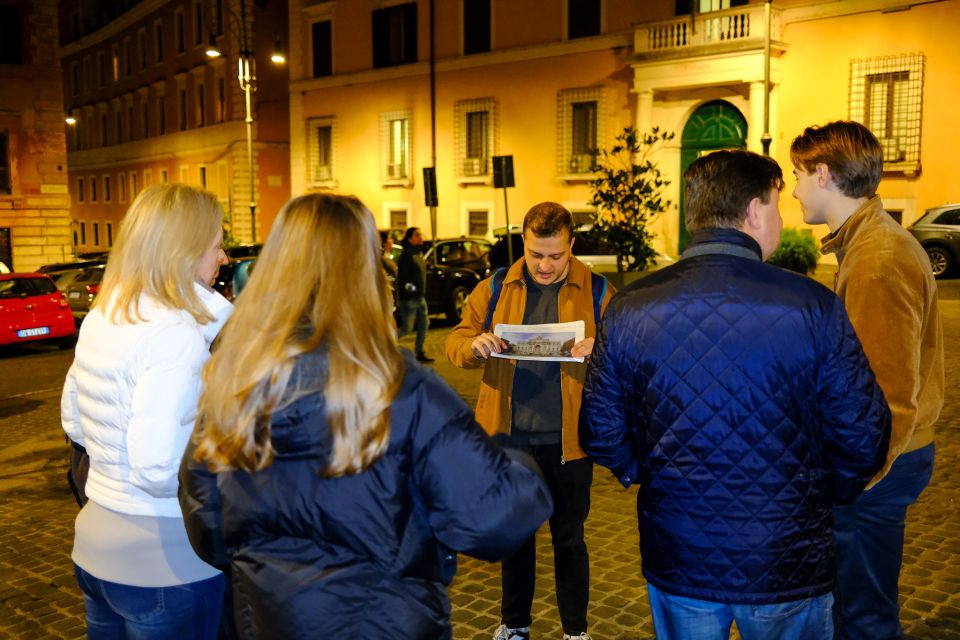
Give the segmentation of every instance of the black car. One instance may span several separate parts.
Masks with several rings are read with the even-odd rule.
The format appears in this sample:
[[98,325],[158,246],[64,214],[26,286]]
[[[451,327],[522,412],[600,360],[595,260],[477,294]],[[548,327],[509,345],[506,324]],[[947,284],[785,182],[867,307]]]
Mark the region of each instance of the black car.
[[489,254],[492,244],[484,237],[465,237],[451,239],[441,239],[434,242],[425,240],[423,244],[427,270],[426,300],[430,314],[443,313],[451,322],[459,322],[468,297],[479,282],[490,274]]
[[221,266],[214,281],[213,288],[231,301],[235,299],[246,285],[257,259],[255,256],[230,260]]
[[263,245],[259,242],[254,244],[240,244],[225,248],[224,252],[228,259],[235,259],[256,257],[260,254]]
[[926,251],[930,261],[934,276],[938,278],[947,276],[954,270],[960,257],[960,204],[950,204],[928,209],[909,229]]
[[94,259],[89,259],[66,263],[51,264],[40,267],[37,271],[46,274],[52,279],[60,291],[66,292],[67,288],[74,280],[78,276],[86,270],[92,267],[99,267],[106,264],[106,253],[102,257]]

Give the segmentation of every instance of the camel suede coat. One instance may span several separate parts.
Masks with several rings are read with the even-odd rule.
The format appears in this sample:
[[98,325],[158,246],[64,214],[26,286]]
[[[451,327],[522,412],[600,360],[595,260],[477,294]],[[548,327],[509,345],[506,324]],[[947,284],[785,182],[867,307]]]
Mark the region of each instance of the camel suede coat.
[[886,465],[877,480],[883,476],[900,454],[918,449],[933,442],[934,426],[944,403],[943,337],[937,302],[937,287],[928,258],[920,244],[884,210],[880,198],[875,196],[866,202],[838,229],[822,240],[823,253],[835,253],[839,262],[835,291],[842,300],[892,412],[892,431]]

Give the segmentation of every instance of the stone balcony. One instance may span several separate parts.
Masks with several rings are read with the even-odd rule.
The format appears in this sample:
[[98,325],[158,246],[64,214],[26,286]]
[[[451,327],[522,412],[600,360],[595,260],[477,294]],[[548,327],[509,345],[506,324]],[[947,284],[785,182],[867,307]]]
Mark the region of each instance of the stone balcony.
[[[634,56],[637,61],[656,59],[673,59],[763,48],[766,36],[765,4],[752,4],[736,8],[676,18],[669,20],[636,25],[634,35]],[[781,40],[781,11],[771,7],[770,28],[771,41],[777,43]]]

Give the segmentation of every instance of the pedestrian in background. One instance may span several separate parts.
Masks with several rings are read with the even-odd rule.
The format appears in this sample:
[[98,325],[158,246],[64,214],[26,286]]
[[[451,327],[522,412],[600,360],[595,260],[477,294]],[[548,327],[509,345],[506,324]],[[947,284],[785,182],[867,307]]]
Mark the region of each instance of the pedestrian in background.
[[[497,324],[542,324],[583,320],[586,338],[573,346],[571,356],[588,357],[593,347],[596,322],[615,290],[572,255],[573,221],[570,212],[557,203],[545,202],[530,208],[523,221],[524,255],[510,267],[481,282],[470,295],[463,318],[446,340],[446,356],[456,366],[466,368],[485,367],[476,409],[477,419],[489,434],[509,434],[509,440],[533,456],[543,470],[556,508],[549,522],[554,552],[557,600],[564,638],[588,639],[589,561],[583,526],[589,513],[593,466],[579,447],[578,420],[586,364],[577,362],[519,361],[490,357],[507,346],[492,331]],[[530,637],[531,611],[535,588],[536,542],[532,535],[516,553],[502,561],[502,623],[494,633],[494,640],[523,640]]]
[[883,471],[874,478],[870,488],[854,503],[835,510],[838,573],[835,613],[839,639],[847,640],[903,639],[899,618],[898,583],[902,560],[907,508],[915,502],[931,478],[934,459],[934,426],[944,403],[943,340],[937,301],[937,287],[927,255],[917,240],[886,212],[876,191],[883,171],[883,149],[873,134],[861,123],[840,121],[806,129],[791,145],[791,156],[797,181],[794,195],[800,202],[806,224],[826,224],[830,232],[822,241],[822,252],[836,254],[839,266],[835,285],[891,409],[893,417],[890,446]]
[[624,486],[640,485],[637,501],[642,564],[658,640],[726,640],[734,620],[743,640],[832,640],[831,608],[835,564],[832,535],[832,506],[852,502],[883,464],[890,432],[890,413],[839,298],[814,281],[763,263],[777,248],[782,224],[778,206],[783,180],[780,167],[771,159],[747,151],[718,151],[695,160],[685,172],[686,225],[693,238],[677,263],[642,278],[617,295],[605,315],[588,372],[582,414],[581,444],[590,457],[611,470]]
[[225,256],[222,249],[222,211],[214,195],[182,184],[149,186],[134,200],[122,223],[107,264],[102,286],[92,309],[83,322],[62,397],[62,425],[70,439],[85,447],[91,461],[85,487],[88,501],[76,519],[72,556],[77,580],[83,593],[89,639],[117,638],[199,640],[216,638],[225,581],[221,572],[196,556],[187,538],[177,497],[179,464],[191,432],[201,387],[201,369],[209,356],[209,346],[232,309],[229,302],[210,287]]
[[416,326],[415,353],[417,361],[425,363],[434,362],[433,358],[428,357],[424,349],[426,334],[429,324],[426,297],[426,287],[427,267],[422,252],[423,237],[418,227],[410,227],[406,231],[402,240],[402,251],[397,260],[398,273],[397,278],[397,291],[399,298],[398,314],[399,318],[399,337],[409,334]]
[[278,215],[249,284],[203,376],[210,386],[202,399],[194,438],[181,467],[181,502],[190,538],[200,556],[230,574],[234,600],[233,616],[239,637],[283,639],[333,637],[408,640],[450,639],[450,605],[446,588],[455,571],[458,551],[493,562],[514,550],[548,517],[553,505],[536,471],[505,454],[478,428],[468,407],[435,373],[416,364],[407,352],[400,352],[389,313],[390,301],[374,217],[356,198],[314,193],[291,200]]

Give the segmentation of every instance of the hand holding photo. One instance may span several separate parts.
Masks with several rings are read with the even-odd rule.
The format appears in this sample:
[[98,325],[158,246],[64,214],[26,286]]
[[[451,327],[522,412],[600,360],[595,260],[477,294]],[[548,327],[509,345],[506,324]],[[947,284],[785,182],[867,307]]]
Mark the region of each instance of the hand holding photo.
[[583,321],[573,321],[575,322],[529,325],[498,324],[494,329],[494,334],[508,344],[508,348],[500,353],[491,353],[492,357],[521,360],[584,362],[584,358],[571,356],[571,350],[574,345],[584,340],[585,326]]

